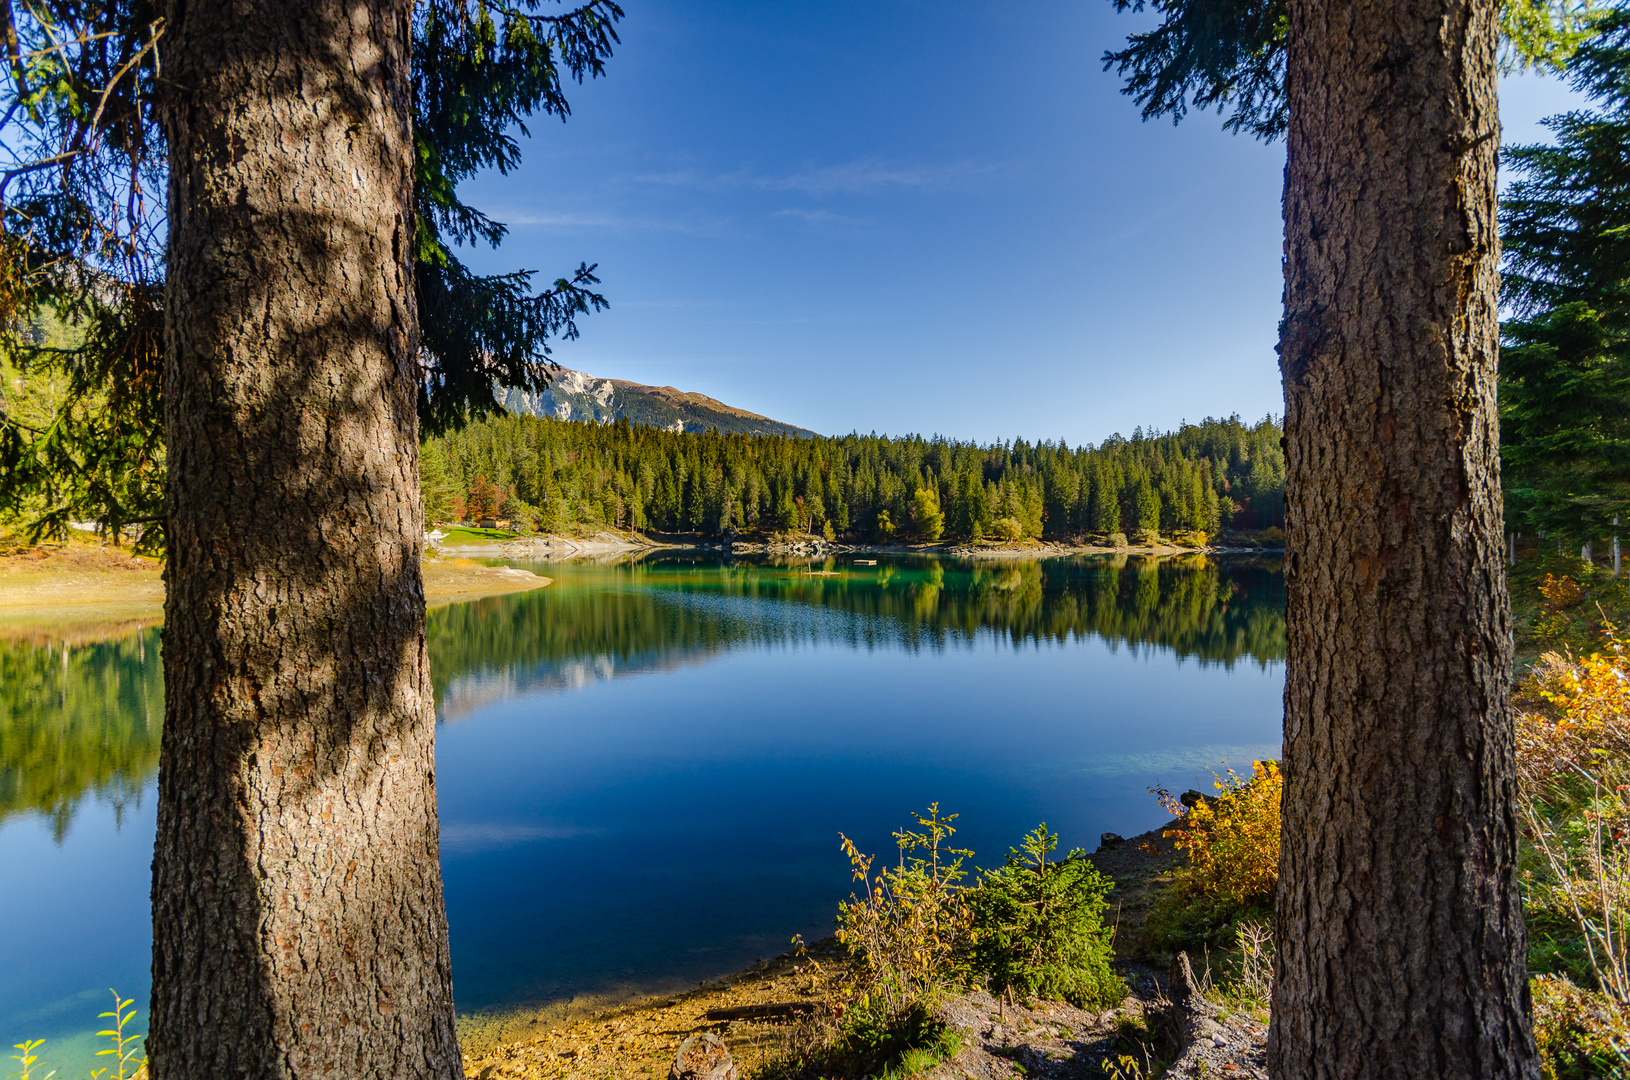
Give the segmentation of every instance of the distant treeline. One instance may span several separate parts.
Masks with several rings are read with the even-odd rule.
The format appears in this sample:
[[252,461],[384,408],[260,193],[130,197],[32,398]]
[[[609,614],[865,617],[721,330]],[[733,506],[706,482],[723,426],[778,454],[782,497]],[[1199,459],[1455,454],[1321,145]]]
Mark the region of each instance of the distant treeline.
[[1196,532],[1283,526],[1284,470],[1280,426],[1272,417],[1247,425],[1237,415],[1164,433],[1136,431],[1129,440],[1116,434],[1095,447],[1017,440],[984,446],[937,437],[857,435],[814,438],[668,431],[625,423],[595,424],[516,416],[487,418],[424,444],[421,468],[428,519],[439,522],[501,516],[548,533],[602,526],[715,535],[732,530],[818,532],[864,539],[1019,537]]

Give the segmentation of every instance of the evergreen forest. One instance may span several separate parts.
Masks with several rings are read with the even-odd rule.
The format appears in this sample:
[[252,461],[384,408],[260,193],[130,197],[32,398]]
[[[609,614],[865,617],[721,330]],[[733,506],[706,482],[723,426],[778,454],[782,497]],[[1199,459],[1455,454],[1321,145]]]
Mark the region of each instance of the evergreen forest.
[[606,527],[718,536],[743,531],[808,533],[862,540],[1007,539],[1121,534],[1143,543],[1162,535],[1214,535],[1222,530],[1284,527],[1284,466],[1280,425],[1272,417],[1247,425],[1238,416],[1183,425],[1175,432],[1135,431],[1130,439],[1115,434],[1096,446],[1071,448],[1064,442],[1000,441],[986,446],[939,437],[859,435],[805,438],[740,434],[671,432],[627,423],[595,424],[518,416],[489,416],[425,441],[420,458],[428,522],[506,518],[518,529],[557,532]]

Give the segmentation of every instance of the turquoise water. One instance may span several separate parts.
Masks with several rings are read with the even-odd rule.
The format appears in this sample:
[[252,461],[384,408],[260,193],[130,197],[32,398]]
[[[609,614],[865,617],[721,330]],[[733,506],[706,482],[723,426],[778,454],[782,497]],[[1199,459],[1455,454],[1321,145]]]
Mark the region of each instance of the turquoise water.
[[[1131,835],[1163,820],[1147,787],[1199,785],[1219,762],[1277,755],[1284,644],[1282,583],[1277,565],[1257,560],[1078,558],[1011,564],[885,557],[790,564],[683,554],[620,564],[522,564],[556,579],[550,589],[432,611],[429,638],[440,713],[437,750],[444,865],[458,1007],[463,1014],[489,1014],[586,995],[666,989],[725,973],[782,950],[792,934],[823,935],[849,883],[839,830],[871,852],[889,848],[889,833],[930,800],[961,816],[959,837],[989,866],[1040,820],[1089,851],[1104,830]],[[0,1040],[40,1037],[64,1077],[87,1071],[88,1033],[115,986],[145,1011],[155,751],[162,698],[155,633],[72,650],[0,646],[0,945]]]

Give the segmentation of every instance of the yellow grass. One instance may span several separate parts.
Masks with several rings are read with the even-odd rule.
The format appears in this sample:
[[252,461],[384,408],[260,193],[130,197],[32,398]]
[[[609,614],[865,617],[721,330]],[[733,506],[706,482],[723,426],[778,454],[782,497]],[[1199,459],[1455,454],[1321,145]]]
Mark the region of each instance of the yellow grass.
[[[108,639],[162,622],[165,595],[160,561],[94,542],[73,540],[0,556],[0,640],[30,640],[77,643]],[[425,596],[430,607],[545,587],[551,579],[513,568],[490,567],[466,559],[433,560],[424,562]]]

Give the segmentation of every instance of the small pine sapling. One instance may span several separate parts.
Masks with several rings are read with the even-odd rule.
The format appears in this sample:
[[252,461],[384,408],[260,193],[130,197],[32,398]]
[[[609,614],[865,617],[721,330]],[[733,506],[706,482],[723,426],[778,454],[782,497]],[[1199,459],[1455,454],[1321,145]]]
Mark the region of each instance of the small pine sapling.
[[1125,997],[1125,985],[1112,971],[1112,932],[1101,924],[1111,880],[1103,877],[1078,848],[1056,862],[1047,860],[1059,841],[1044,823],[1025,836],[1020,847],[1011,849],[1005,866],[984,873],[978,886],[967,894],[973,915],[974,937],[971,961],[975,973],[987,977],[993,989],[1025,996],[1065,1000],[1085,1009],[1114,1005]]

